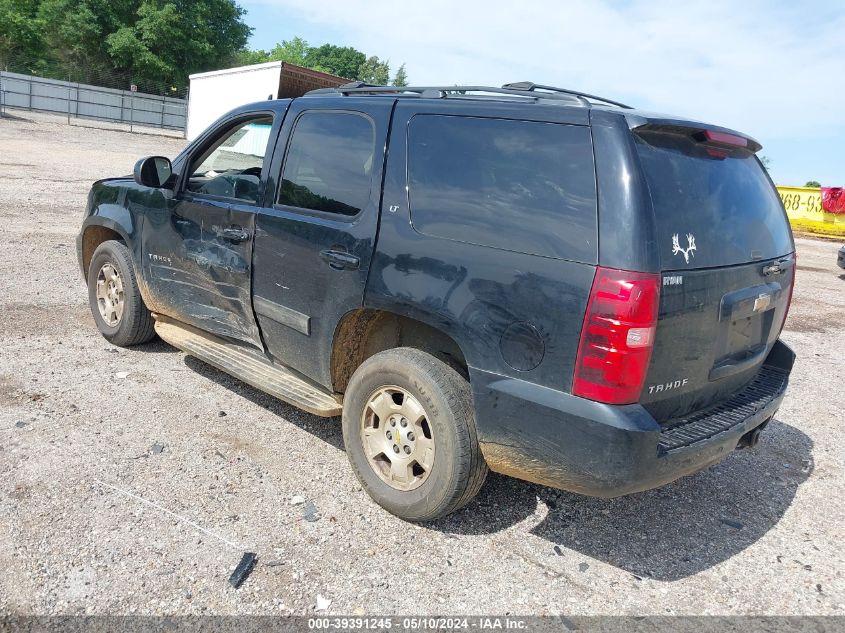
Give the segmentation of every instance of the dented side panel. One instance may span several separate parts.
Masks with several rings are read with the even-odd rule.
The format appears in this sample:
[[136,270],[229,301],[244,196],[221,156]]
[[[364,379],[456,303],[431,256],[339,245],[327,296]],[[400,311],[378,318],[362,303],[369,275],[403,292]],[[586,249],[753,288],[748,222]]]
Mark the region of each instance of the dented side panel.
[[[264,347],[252,305],[252,264],[256,214],[261,208],[262,198],[256,205],[229,198],[189,192],[185,188],[189,167],[195,157],[204,155],[222,135],[228,133],[234,121],[243,121],[245,117],[273,115],[273,121],[260,179],[261,188],[268,183],[273,150],[289,102],[267,103],[267,110],[240,109],[221,119],[173,162],[176,183],[173,190],[143,191],[145,211],[139,264],[149,289],[149,305],[155,311],[213,334],[243,341],[263,351]],[[164,197],[165,204],[154,204],[156,192]]]
[[142,253],[142,268],[151,290],[151,300],[156,311],[212,333],[244,341],[261,348],[260,337],[251,306],[251,273],[252,241],[233,242],[225,237],[224,230],[236,224],[251,235],[254,231],[254,213],[237,210],[227,203],[204,200],[175,202],[170,208],[150,209],[145,228]]

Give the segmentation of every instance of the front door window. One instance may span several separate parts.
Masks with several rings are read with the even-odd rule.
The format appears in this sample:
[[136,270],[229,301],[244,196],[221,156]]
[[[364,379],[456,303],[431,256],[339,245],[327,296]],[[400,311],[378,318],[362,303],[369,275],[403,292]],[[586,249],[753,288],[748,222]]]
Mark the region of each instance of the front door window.
[[262,117],[241,122],[229,130],[219,139],[193,160],[186,190],[190,192],[258,204],[261,192],[260,182],[262,170],[268,147],[272,123],[272,117]]

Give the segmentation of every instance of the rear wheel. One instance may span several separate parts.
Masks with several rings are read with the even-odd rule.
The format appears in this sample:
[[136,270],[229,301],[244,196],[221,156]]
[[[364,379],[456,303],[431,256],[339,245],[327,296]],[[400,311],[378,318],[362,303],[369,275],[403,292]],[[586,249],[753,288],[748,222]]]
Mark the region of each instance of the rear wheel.
[[129,250],[122,242],[111,240],[103,242],[95,251],[90,262],[88,274],[88,290],[90,307],[96,324],[103,336],[113,344],[124,347],[149,342],[154,336],[153,319],[140,294]]
[[462,507],[477,494],[487,474],[487,467],[479,450],[469,383],[452,368],[427,353],[411,348],[398,348],[376,354],[361,365],[352,376],[344,399],[343,422],[344,442],[352,467],[363,487],[378,504],[399,517],[414,521],[432,520],[446,515]]

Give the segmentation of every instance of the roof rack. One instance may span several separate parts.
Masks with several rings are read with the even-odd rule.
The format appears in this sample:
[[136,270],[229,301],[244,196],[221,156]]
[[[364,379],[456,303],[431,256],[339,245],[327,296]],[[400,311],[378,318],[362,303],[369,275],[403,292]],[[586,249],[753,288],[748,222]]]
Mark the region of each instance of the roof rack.
[[424,98],[445,98],[465,95],[472,92],[527,97],[536,100],[544,99],[573,101],[589,108],[592,104],[590,100],[613,105],[627,109],[632,109],[630,106],[611,100],[581,92],[526,82],[507,83],[501,87],[465,85],[439,86],[407,86],[403,87],[372,85],[358,80],[333,88],[323,88],[310,91],[305,95],[355,95],[402,94]]
[[458,97],[471,93],[483,93],[503,95],[525,97],[535,100],[547,99],[556,100],[565,100],[589,106],[589,102],[573,94],[564,93],[538,92],[501,87],[456,85],[448,86],[411,86],[403,87],[370,85],[360,81],[342,85],[336,88],[323,88],[310,91],[305,95],[327,95],[332,94],[345,96],[354,95],[403,94],[407,96],[416,96],[422,98],[441,98]]
[[533,92],[538,90],[571,95],[616,106],[625,109],[633,109],[633,107],[622,103],[598,96],[572,90],[525,81],[526,82],[516,82],[505,84],[501,88]]

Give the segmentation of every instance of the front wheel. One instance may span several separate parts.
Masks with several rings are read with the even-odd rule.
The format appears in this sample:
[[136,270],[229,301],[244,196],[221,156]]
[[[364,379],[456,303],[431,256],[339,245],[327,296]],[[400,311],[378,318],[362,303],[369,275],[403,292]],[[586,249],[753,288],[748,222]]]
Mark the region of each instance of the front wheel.
[[152,316],[141,297],[129,250],[122,242],[110,240],[100,244],[93,254],[88,271],[88,287],[89,303],[96,325],[104,337],[115,345],[123,347],[145,343],[155,336]]
[[354,373],[345,395],[343,413],[344,442],[352,467],[362,486],[377,503],[396,516],[410,521],[425,521],[440,518],[462,507],[476,495],[485,480],[488,470],[479,449],[469,383],[455,370],[429,354],[412,348],[398,348],[376,354],[364,362]]

